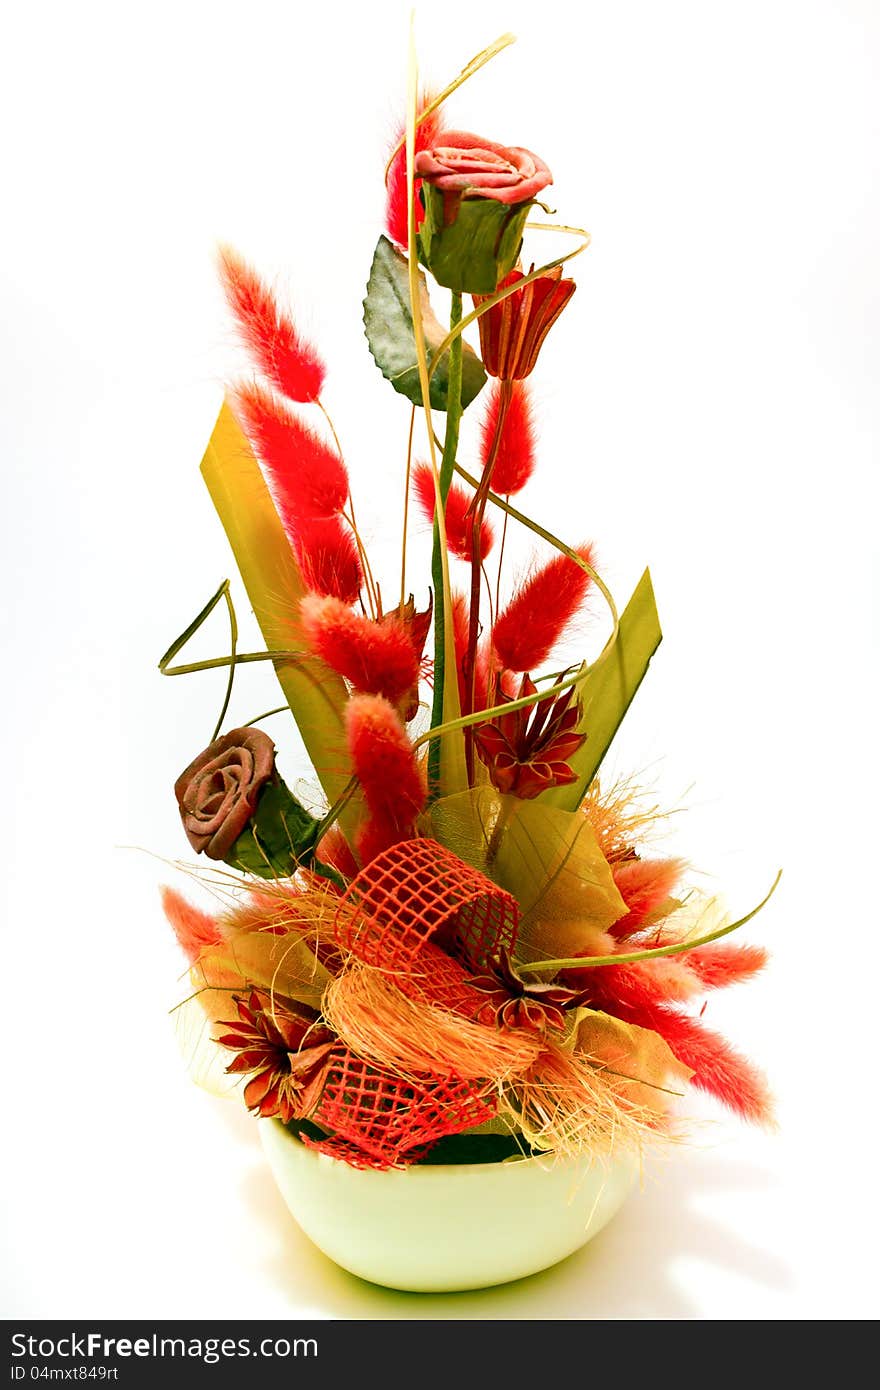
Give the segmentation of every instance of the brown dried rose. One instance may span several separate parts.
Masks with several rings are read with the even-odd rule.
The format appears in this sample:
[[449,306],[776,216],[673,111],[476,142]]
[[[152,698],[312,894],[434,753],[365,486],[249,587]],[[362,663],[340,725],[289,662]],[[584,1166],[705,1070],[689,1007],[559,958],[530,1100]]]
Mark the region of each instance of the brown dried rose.
[[260,730],[248,727],[233,730],[217,739],[196,758],[177,779],[174,788],[185,832],[193,849],[215,860],[224,860],[254,815],[261,789],[272,778],[275,768],[275,749],[272,740]]

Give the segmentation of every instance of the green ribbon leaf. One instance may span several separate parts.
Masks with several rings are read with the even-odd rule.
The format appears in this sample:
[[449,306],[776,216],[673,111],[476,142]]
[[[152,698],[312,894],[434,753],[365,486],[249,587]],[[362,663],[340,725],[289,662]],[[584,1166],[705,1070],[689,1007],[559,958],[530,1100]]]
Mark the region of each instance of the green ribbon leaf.
[[589,670],[577,688],[583,711],[577,730],[587,735],[585,743],[568,761],[579,777],[575,783],[545,792],[540,799],[541,803],[573,811],[580,805],[646,672],[651,659],[662,638],[650,574],[646,568],[620,619],[618,634],[613,647],[604,661]]
[[281,779],[266,784],[260,795],[255,814],[232,848],[225,861],[233,867],[265,879],[291,876],[297,868],[308,867],[340,886],[345,886],[336,871],[315,859],[314,850],[323,830],[323,822],[311,816]]
[[[376,246],[364,303],[364,327],[371,354],[382,373],[400,393],[416,405],[422,405],[422,397],[409,292],[408,259],[383,235]],[[479,358],[469,345],[463,342],[461,400],[462,409],[471,404],[485,383],[486,374]],[[437,348],[448,335],[431,308],[425,275],[419,271],[419,297],[429,365]],[[449,353],[447,349],[434,371],[430,383],[430,404],[432,409],[445,411],[447,407],[449,376]]]

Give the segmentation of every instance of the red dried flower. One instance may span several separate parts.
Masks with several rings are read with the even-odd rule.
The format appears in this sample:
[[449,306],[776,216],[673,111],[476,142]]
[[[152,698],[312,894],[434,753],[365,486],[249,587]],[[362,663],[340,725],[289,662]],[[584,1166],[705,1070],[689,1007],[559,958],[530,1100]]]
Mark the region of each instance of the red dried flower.
[[[540,349],[550,329],[562,312],[576,288],[574,280],[562,279],[562,267],[556,267],[489,308],[478,320],[482,358],[485,369],[490,376],[508,380],[526,378],[534,369]],[[506,288],[524,278],[524,272],[514,268],[498,285],[498,290]],[[489,296],[473,295],[475,305],[478,309]]]
[[245,1103],[251,1111],[265,1118],[276,1117],[287,1123],[296,1118],[303,1118],[314,1110],[320,1098],[335,1037],[326,1026],[317,1022],[318,1015],[308,1007],[292,1001],[273,999],[262,991],[253,989],[247,997],[233,995],[239,1021],[218,1023],[218,1028],[228,1030],[216,1038],[219,1044],[238,1053],[226,1069],[228,1073],[253,1073],[244,1090]]
[[[500,792],[512,794],[522,799],[532,799],[548,788],[568,784],[578,779],[566,760],[584,744],[586,735],[576,731],[582,711],[573,686],[560,692],[555,685],[542,700],[478,726],[475,731],[474,740],[480,758],[487,766],[492,783]],[[536,693],[537,688],[527,675],[522,678],[517,698]],[[507,702],[510,698],[501,693],[501,700]]]
[[539,979],[527,979],[513,963],[506,948],[502,946],[499,954],[490,962],[491,973],[472,978],[468,982],[471,987],[487,995],[496,1022],[501,1026],[522,1028],[537,1032],[550,1028],[561,1030],[565,1027],[565,1010],[582,1004],[587,991]]

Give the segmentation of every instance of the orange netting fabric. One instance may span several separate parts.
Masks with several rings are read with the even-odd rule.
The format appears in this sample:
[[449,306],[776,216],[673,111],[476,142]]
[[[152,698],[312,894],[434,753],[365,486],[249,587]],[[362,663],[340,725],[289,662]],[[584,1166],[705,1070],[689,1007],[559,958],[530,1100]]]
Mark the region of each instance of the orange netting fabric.
[[519,909],[515,899],[470,865],[432,839],[418,838],[398,843],[374,859],[355,878],[344,895],[336,919],[336,937],[341,947],[352,952],[362,962],[391,970],[411,968],[429,940],[475,967],[484,967],[503,945],[512,952],[518,927]]
[[332,1134],[327,1140],[304,1140],[310,1146],[360,1167],[383,1168],[416,1161],[440,1138],[467,1130],[490,1119],[496,1113],[496,1099],[485,1083],[449,1078],[404,1079],[378,1069],[346,1049],[334,1050],[320,1103],[312,1118]]

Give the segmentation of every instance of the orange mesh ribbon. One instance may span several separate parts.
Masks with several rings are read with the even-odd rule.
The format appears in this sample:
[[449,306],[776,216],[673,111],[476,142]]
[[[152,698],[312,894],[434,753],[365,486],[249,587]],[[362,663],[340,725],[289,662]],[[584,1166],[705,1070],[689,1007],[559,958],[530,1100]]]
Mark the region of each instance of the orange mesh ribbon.
[[[468,972],[486,966],[502,947],[513,950],[518,924],[519,908],[513,897],[431,838],[417,838],[396,844],[370,862],[351,883],[339,905],[334,930],[339,947],[363,963],[386,970],[403,993],[413,999],[474,1019],[485,1008],[486,998],[468,985]],[[464,1080],[455,1075],[402,1078],[376,1067],[347,1049],[335,1050],[320,1103],[312,1118],[331,1135],[310,1145],[360,1167],[380,1168],[417,1161],[439,1138],[467,1130],[493,1117],[497,1107],[492,1082]]]
[[336,1049],[332,1054],[321,1101],[312,1118],[332,1133],[330,1138],[319,1141],[304,1139],[308,1146],[362,1168],[384,1168],[420,1159],[440,1138],[467,1130],[493,1117],[496,1106],[488,1087],[454,1078],[425,1078],[424,1083],[400,1078],[375,1068],[346,1049]]
[[399,842],[371,861],[357,876],[346,891],[335,923],[338,943],[365,963],[396,971],[410,969],[429,940],[450,954],[462,956],[471,967],[485,967],[503,945],[511,953],[516,939],[519,911],[516,900],[485,876],[432,839],[420,838]]

